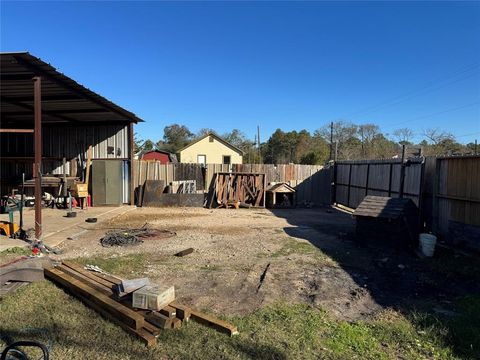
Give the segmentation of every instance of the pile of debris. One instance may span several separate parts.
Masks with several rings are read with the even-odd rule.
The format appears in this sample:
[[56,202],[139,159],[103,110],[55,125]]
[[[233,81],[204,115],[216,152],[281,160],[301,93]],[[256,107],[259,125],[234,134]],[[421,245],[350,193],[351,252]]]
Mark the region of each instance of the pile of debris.
[[111,231],[107,232],[105,236],[99,241],[103,247],[124,246],[138,245],[143,243],[143,239],[148,238],[166,238],[173,237],[177,233],[166,230],[150,229],[144,227],[136,229],[123,229]]
[[254,173],[227,173],[220,172],[215,174],[207,197],[206,204],[208,208],[217,207],[234,207],[238,209],[240,207],[246,208],[255,207],[265,207],[266,174]]
[[126,280],[104,273],[100,269],[91,267],[87,268],[73,262],[66,261],[52,268],[44,270],[46,277],[66,289],[72,294],[87,305],[124,329],[129,333],[138,337],[149,347],[156,345],[156,340],[162,329],[179,329],[183,324],[191,319],[214,328],[231,336],[238,334],[237,328],[233,325],[209,315],[180,304],[175,301],[174,286],[151,285],[148,278]]
[[40,281],[44,279],[44,268],[52,267],[53,265],[48,257],[43,257],[41,258],[24,256],[20,258],[5,264],[0,265],[0,298],[1,298],[23,286],[27,285],[32,282]]

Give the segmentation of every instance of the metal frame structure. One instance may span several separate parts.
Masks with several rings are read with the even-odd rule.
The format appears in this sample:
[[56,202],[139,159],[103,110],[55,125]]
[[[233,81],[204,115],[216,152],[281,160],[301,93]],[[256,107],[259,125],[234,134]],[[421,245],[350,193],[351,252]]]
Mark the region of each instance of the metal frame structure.
[[[42,199],[42,182],[41,178],[42,160],[42,126],[48,125],[63,128],[73,126],[88,127],[100,125],[127,126],[128,136],[127,145],[128,153],[124,158],[130,162],[129,176],[130,196],[130,204],[134,202],[133,175],[133,141],[134,135],[133,124],[144,121],[135,115],[83,86],[58,71],[49,64],[26,52],[0,53],[0,62],[1,120],[0,136],[6,136],[20,134],[34,134],[34,154],[32,174],[35,180],[35,199]],[[35,240],[42,241],[42,231],[41,201],[35,201]],[[2,162],[7,161],[7,157],[2,157]]]

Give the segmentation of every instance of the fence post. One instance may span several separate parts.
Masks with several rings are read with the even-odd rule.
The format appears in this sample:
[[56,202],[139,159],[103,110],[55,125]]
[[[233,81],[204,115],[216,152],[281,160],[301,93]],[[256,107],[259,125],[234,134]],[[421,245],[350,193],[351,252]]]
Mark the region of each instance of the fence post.
[[366,177],[365,192],[365,196],[369,195],[368,194],[368,189],[369,175],[370,163],[367,163],[367,172]]
[[393,163],[390,163],[389,170],[389,182],[388,193],[388,197],[391,197],[392,178],[393,167]]
[[438,204],[439,182],[441,162],[441,160],[437,158],[435,160],[435,172],[434,176],[433,197],[433,209],[432,225],[432,229],[430,229],[434,232],[438,232],[438,226],[439,208]]
[[401,166],[400,185],[399,194],[399,198],[403,198],[404,191],[405,171],[405,163],[406,149],[406,145],[402,145],[402,151]]
[[350,200],[351,182],[352,164],[353,163],[350,163],[349,170],[348,191],[347,189],[347,206],[350,207]]

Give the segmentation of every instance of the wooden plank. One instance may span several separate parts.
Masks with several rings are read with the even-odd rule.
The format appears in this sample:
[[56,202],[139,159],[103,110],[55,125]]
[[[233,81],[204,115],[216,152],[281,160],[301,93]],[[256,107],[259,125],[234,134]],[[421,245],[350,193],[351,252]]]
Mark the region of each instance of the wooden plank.
[[121,321],[127,325],[137,330],[143,327],[144,323],[144,317],[132,310],[112,299],[103,293],[75,278],[63,272],[59,269],[51,268],[53,269],[45,269],[45,275],[50,279],[60,284],[65,287],[76,295],[79,295],[98,305],[102,309],[102,313],[108,313]]
[[172,324],[172,328],[175,329],[180,329],[182,325],[182,321],[181,320],[177,318],[173,318]]
[[76,271],[63,265],[60,265],[56,267],[56,268],[73,277],[81,281],[87,285],[92,287],[99,291],[108,296],[112,296],[113,292],[110,288],[92,280],[91,279]]
[[191,319],[200,323],[211,327],[219,331],[227,334],[231,336],[238,335],[239,333],[237,327],[225,321],[219,319],[211,315],[200,312],[195,310],[191,310]]
[[80,265],[73,262],[67,261],[63,261],[62,264],[69,268],[74,270],[80,273],[90,279],[94,281],[110,288],[115,284],[103,278],[97,276],[92,272],[85,269]]
[[173,318],[170,318],[158,312],[153,311],[146,314],[145,319],[148,322],[162,329],[168,329],[172,328]]
[[112,283],[113,284],[120,284],[122,281],[122,279],[108,274],[96,272],[90,270],[86,270],[88,271],[94,275]]
[[176,317],[176,309],[170,306],[165,306],[167,307],[162,308],[159,312],[164,315],[170,318]]
[[[110,321],[121,327],[123,329],[128,333],[137,337],[142,341],[149,347],[152,347],[156,345],[156,336],[147,330],[148,323],[145,323],[143,328],[135,329],[132,328],[108,312],[102,307],[93,301],[79,294],[75,294],[76,297],[87,305],[94,310],[101,314]],[[159,329],[157,334],[159,334]]]
[[194,249],[193,248],[190,248],[183,250],[175,254],[175,256],[180,257],[181,257],[185,256],[194,252]]
[[[80,273],[72,269],[62,265],[61,265],[56,268],[58,268],[70,275],[80,280],[104,293],[109,297],[114,296],[113,291],[108,287],[100,284],[94,281]],[[160,333],[160,329],[148,323],[144,323],[144,328],[154,336],[158,336]],[[125,299],[121,301],[123,305],[131,309],[132,309],[131,299]],[[134,312],[136,312],[143,316],[148,312],[142,312],[141,309]]]
[[176,317],[183,321],[187,321],[188,322],[191,316],[191,308],[180,304],[175,301],[171,303],[168,305],[176,309]]

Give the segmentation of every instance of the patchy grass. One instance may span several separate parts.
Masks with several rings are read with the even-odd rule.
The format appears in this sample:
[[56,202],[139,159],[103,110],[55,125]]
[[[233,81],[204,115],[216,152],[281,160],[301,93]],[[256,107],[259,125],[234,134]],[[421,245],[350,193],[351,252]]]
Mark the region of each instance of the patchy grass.
[[0,255],[8,255],[12,254],[19,255],[32,255],[32,249],[28,247],[14,247],[7,249],[0,252]]
[[84,258],[78,258],[74,261],[84,265],[89,264],[98,266],[105,271],[109,273],[114,274],[120,277],[127,277],[138,276],[143,274],[147,266],[155,257],[140,253],[138,254],[132,254],[119,256],[111,255],[107,258],[102,257]]
[[[392,310],[386,311],[368,321],[345,322],[335,320],[325,312],[302,304],[290,305],[280,302],[273,306],[263,308],[247,316],[227,318],[238,326],[241,335],[231,338],[192,322],[175,331],[163,331],[155,348],[147,350],[141,342],[127,334],[117,326],[106,320],[48,281],[43,281],[20,289],[0,302],[0,348],[8,341],[23,339],[36,339],[50,344],[51,357],[55,359],[179,359],[221,358],[230,359],[405,359],[446,359],[475,358],[479,350],[478,335],[480,328],[480,297],[460,298],[457,304],[458,316],[447,321],[420,314],[405,317]],[[104,262],[105,269],[112,265]]]
[[277,251],[270,254],[266,254],[266,256],[274,258],[292,256],[294,255],[307,256],[311,257],[316,263],[331,266],[335,266],[336,262],[328,256],[315,246],[308,242],[296,240],[291,238],[282,239],[282,247]]

